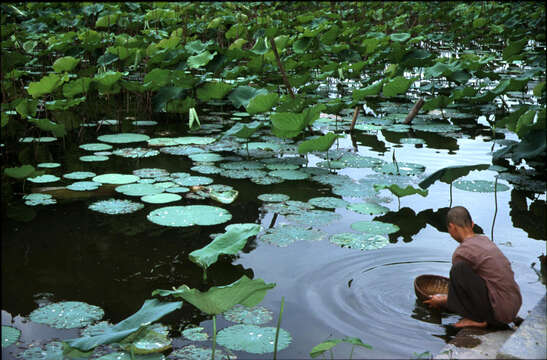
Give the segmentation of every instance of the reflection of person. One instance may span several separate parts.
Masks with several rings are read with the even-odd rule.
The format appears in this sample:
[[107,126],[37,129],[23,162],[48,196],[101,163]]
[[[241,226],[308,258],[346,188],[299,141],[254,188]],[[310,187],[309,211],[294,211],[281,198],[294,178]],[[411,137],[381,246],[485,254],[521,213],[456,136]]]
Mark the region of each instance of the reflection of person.
[[473,230],[474,224],[469,213],[466,208],[459,206],[450,209],[447,214],[447,223],[448,231],[453,238],[460,243],[453,254],[448,295],[434,295],[423,302],[434,308],[443,307],[464,317],[453,326],[458,327],[464,327],[468,326],[483,327],[489,326],[500,327],[510,323],[516,319],[518,311],[522,303],[522,299],[519,286],[515,281],[513,272],[509,261],[495,244],[487,236],[475,234]]

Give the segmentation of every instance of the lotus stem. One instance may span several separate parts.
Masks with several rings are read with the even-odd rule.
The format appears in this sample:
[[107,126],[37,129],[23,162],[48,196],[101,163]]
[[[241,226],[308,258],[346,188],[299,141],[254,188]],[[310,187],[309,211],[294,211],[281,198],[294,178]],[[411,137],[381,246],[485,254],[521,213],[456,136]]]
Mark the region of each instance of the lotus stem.
[[492,224],[491,233],[491,241],[494,242],[494,226],[497,214],[497,188],[498,176],[496,176],[494,186],[495,207],[495,210]]
[[277,356],[277,348],[279,333],[282,317],[284,306],[284,297],[282,297],[281,303],[280,312],[277,323],[275,339],[274,344],[274,352],[273,359],[276,360]]
[[450,199],[449,208],[453,207],[452,206],[452,182],[450,182]]
[[214,360],[215,356],[216,340],[216,315],[213,315],[213,338],[212,351],[211,360]]
[[351,349],[349,359],[351,360],[352,358],[353,350],[354,352],[355,345],[353,345]]

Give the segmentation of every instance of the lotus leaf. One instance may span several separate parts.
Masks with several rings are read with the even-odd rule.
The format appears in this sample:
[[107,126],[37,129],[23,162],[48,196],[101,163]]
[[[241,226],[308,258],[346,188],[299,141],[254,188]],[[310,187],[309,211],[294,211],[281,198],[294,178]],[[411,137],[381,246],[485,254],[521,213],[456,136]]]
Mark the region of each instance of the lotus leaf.
[[330,236],[330,242],[343,247],[353,248],[363,250],[372,250],[382,248],[389,244],[388,238],[382,235],[357,234],[355,233],[341,233]]
[[172,173],[169,175],[173,178],[182,178],[189,177],[190,175],[189,173],[183,172],[174,172],[176,173]]
[[99,152],[94,152],[93,155],[107,157],[113,154],[112,153],[111,151],[97,151]]
[[17,179],[23,179],[28,177],[34,174],[35,172],[35,168],[31,165],[23,165],[20,167],[8,168],[4,169],[4,174],[7,176]]
[[162,354],[149,354],[145,355],[131,354],[127,352],[115,352],[102,356],[95,360],[165,360],[165,356]]
[[304,154],[315,151],[328,151],[328,150],[339,136],[331,132],[324,135],[308,140],[304,141],[299,144],[298,149],[299,154]]
[[265,93],[263,94],[258,94],[253,97],[245,107],[249,114],[255,114],[265,112],[271,110],[273,106],[277,104],[279,100],[279,95],[275,93]]
[[100,321],[100,322],[86,326],[81,332],[81,335],[90,337],[91,336],[101,335],[108,331],[110,331],[113,326],[112,324],[107,321]]
[[65,301],[44,306],[34,310],[29,316],[30,320],[37,323],[47,324],[55,328],[61,328],[65,329],[82,327],[99,320],[104,316],[104,311],[99,307],[76,301]]
[[416,123],[414,123],[410,126],[415,130],[417,130],[427,132],[442,133],[444,134],[450,132],[457,132],[461,130],[462,129],[458,126],[452,124],[440,123],[426,123],[422,124]]
[[349,185],[353,185],[354,183],[352,179],[348,176],[346,175],[332,174],[329,173],[325,174],[321,174],[313,176],[313,180],[323,184],[335,186],[349,184]]
[[496,184],[492,181],[482,180],[459,180],[454,182],[455,187],[461,190],[475,192],[501,192],[509,190],[509,186],[500,183]]
[[139,147],[137,148],[125,148],[114,150],[113,153],[115,155],[128,158],[143,158],[155,156],[159,154],[159,150],[153,150]]
[[189,155],[189,157],[192,161],[199,162],[213,162],[222,161],[223,157],[219,154],[213,153],[196,153],[198,154],[193,154]]
[[485,170],[490,166],[487,164],[478,164],[476,165],[454,166],[445,167],[441,169],[430,175],[425,179],[419,183],[419,186],[425,189],[432,185],[435,181],[439,180],[445,183],[451,183],[455,180],[461,177],[468,175],[471,171],[476,170]]
[[233,189],[225,190],[215,190],[210,188],[209,195],[210,198],[214,200],[223,204],[229,204],[233,202],[237,197],[239,193],[238,191]]
[[376,221],[359,221],[351,224],[351,228],[358,231],[369,234],[379,235],[390,234],[399,231],[399,227],[393,224]]
[[256,161],[235,161],[237,162],[233,162],[223,163],[219,166],[225,169],[236,170],[244,169],[249,170],[255,170],[264,168],[264,164],[260,162]]
[[135,354],[147,354],[165,351],[171,347],[171,339],[168,338],[168,329],[166,326],[159,324],[154,324],[147,326],[144,331],[133,334],[121,341],[121,347],[125,350]]
[[316,207],[332,209],[339,208],[343,208],[347,206],[349,204],[344,200],[339,198],[333,197],[317,197],[315,198],[309,199],[308,202],[309,203]]
[[389,211],[389,208],[373,203],[365,202],[363,203],[352,203],[347,206],[347,209],[361,214],[368,215],[372,215],[381,214],[385,213]]
[[[174,351],[168,356],[177,360],[211,360],[212,354],[212,349],[208,348],[204,348],[193,345],[189,345]],[[234,360],[238,358],[234,355],[228,354],[218,350],[215,350],[214,360]]]
[[46,183],[55,182],[61,179],[60,178],[54,175],[46,174],[44,175],[37,176],[35,177],[30,177],[26,179],[34,183]]
[[172,193],[183,193],[188,192],[191,190],[187,187],[179,186],[172,186],[174,187],[170,187],[166,189],[165,188],[165,192]]
[[98,155],[85,155],[87,156],[83,156],[79,157],[79,160],[86,162],[92,162],[105,161],[109,159],[109,157],[108,156]]
[[420,138],[402,138],[398,141],[402,144],[424,144],[426,143],[425,140],[424,140]]
[[330,211],[322,210],[311,210],[304,213],[286,215],[286,219],[293,222],[310,226],[318,226],[330,223],[330,222],[341,219],[341,215]]
[[226,222],[230,220],[232,216],[227,210],[217,207],[205,205],[191,205],[187,206],[175,206],[159,208],[151,212],[147,215],[148,220],[159,225],[178,227],[186,227],[195,225],[199,225],[203,226],[208,225],[214,225]]
[[418,194],[424,197],[428,195],[428,190],[424,190],[419,188],[415,188],[410,185],[409,185],[404,188],[401,187],[396,184],[384,185],[385,184],[379,185],[375,184],[374,186],[375,190],[387,189],[396,196],[398,197],[402,197],[415,194]]
[[294,170],[299,169],[300,166],[299,165],[281,162],[272,162],[274,163],[270,163],[266,164],[266,167],[270,170]]
[[281,178],[287,180],[303,180],[309,178],[309,174],[306,173],[299,170],[275,170],[269,172],[268,175]]
[[[274,344],[276,332],[276,327],[261,327],[254,325],[239,324],[220,330],[217,336],[217,343],[229,349],[239,351],[244,351],[256,354],[262,354],[274,352]],[[288,347],[292,340],[290,334],[285,330],[280,327],[277,345],[278,351]]]
[[141,201],[146,202],[144,203],[158,204],[162,204],[177,201],[181,199],[182,198],[180,195],[171,193],[162,193],[158,194],[146,195],[141,197]]
[[44,348],[40,346],[35,346],[31,347],[17,356],[25,360],[59,360],[64,359],[63,354],[64,348],[62,343],[57,341],[52,341],[54,342],[47,343]]
[[336,169],[343,169],[347,167],[345,163],[341,161],[332,160],[330,161],[321,161],[316,163],[316,166],[321,168]]
[[179,137],[175,138],[175,139],[179,145],[186,145],[190,144],[205,145],[210,144],[216,141],[216,138],[210,137],[204,137],[188,136],[186,137]]
[[179,146],[162,147],[159,152],[161,152],[173,155],[187,155],[205,152],[206,151],[200,148],[183,145]]
[[36,165],[38,166],[36,167],[43,168],[56,168],[61,166],[61,164],[59,163],[41,163]]
[[255,177],[251,177],[250,180],[252,182],[259,185],[269,185],[281,183],[285,181],[285,180],[280,178],[269,176],[265,175],[267,176]]
[[237,305],[223,313],[224,318],[229,321],[239,323],[255,325],[259,325],[267,323],[271,321],[273,317],[272,312],[266,308],[262,306],[257,306],[250,308],[245,307],[241,305]]
[[162,176],[168,176],[169,174],[167,170],[156,168],[141,168],[143,169],[138,169],[133,171],[132,174],[143,178],[154,178]]
[[194,328],[189,328],[182,331],[182,335],[187,339],[193,341],[206,341],[209,337],[207,333],[203,332],[201,332],[205,329],[202,327],[192,327]]
[[298,201],[288,200],[282,203],[269,203],[264,206],[265,209],[282,215],[295,214],[301,214],[305,212],[314,208],[314,206],[306,202]]
[[50,74],[43,77],[37,82],[30,82],[27,90],[28,94],[34,98],[38,98],[43,95],[49,94],[58,88],[62,85],[63,81],[60,75],[56,74]]
[[369,345],[363,343],[360,339],[353,337],[347,337],[342,339],[334,339],[325,341],[315,346],[310,352],[310,356],[313,358],[323,354],[325,351],[330,350],[336,345],[340,343],[348,343],[354,345],[360,346],[369,349],[373,348]]
[[262,194],[258,196],[258,199],[265,202],[282,202],[290,199],[291,198],[287,195],[283,194]]
[[27,137],[23,138],[21,138],[20,137],[19,142],[25,143],[32,142],[44,143],[56,141],[58,139],[55,137]]
[[370,187],[364,186],[353,183],[347,183],[339,185],[332,185],[332,193],[340,196],[354,198],[368,198],[376,196],[376,192],[371,185]]
[[196,165],[198,166],[194,166],[190,169],[193,171],[198,172],[202,174],[218,174],[222,172],[222,169],[213,165]]
[[209,178],[210,177],[198,176],[188,176],[186,177],[178,178],[174,180],[174,182],[182,186],[190,186],[207,185],[213,183],[213,179]]
[[91,181],[79,181],[71,184],[66,187],[68,189],[74,191],[92,191],[98,189],[102,184],[97,182]]
[[105,174],[96,176],[92,179],[93,181],[105,184],[119,184],[117,185],[128,184],[133,183],[139,180],[139,177],[134,175],[128,175],[113,173],[108,173],[110,174]]
[[159,124],[155,121],[143,120],[135,120],[137,121],[132,121],[132,125],[137,126],[153,126]]
[[53,199],[52,195],[48,194],[33,193],[23,196],[23,199],[27,201],[25,201],[25,205],[33,206],[40,205],[44,205],[55,204],[58,202],[54,199]]
[[121,341],[137,331],[145,329],[149,324],[174,311],[181,308],[183,302],[162,302],[156,299],[148,299],[136,313],[114,325],[111,329],[106,331],[102,334],[94,336],[86,336],[73,339],[65,340],[66,344],[81,351],[88,351],[102,344],[108,344]]
[[299,170],[302,171],[312,176],[327,175],[331,173],[327,170],[322,168],[314,167],[306,167]]
[[249,150],[254,150],[259,149],[264,150],[275,151],[279,151],[282,147],[278,144],[269,142],[249,142],[247,145]]
[[312,241],[319,241],[326,237],[326,234],[318,230],[312,229],[308,229],[295,225],[283,225],[267,230],[265,235],[260,236],[258,239],[279,247],[285,247],[294,242],[303,240]]
[[119,214],[126,214],[135,212],[143,208],[144,206],[143,204],[127,200],[111,199],[107,200],[103,200],[92,203],[89,207],[89,209],[106,214],[114,215]]
[[268,174],[264,171],[260,170],[227,170],[221,173],[222,176],[236,179],[251,178],[259,178],[264,177]]
[[112,134],[99,136],[96,140],[102,141],[108,143],[113,143],[120,144],[138,142],[143,142],[148,140],[151,138],[147,135],[134,133],[120,133],[116,134]]
[[175,146],[180,145],[175,138],[159,137],[161,138],[152,138],[148,140],[147,139],[148,146],[163,146],[161,147]]
[[381,173],[395,175],[407,175],[407,176],[420,174],[425,171],[425,167],[422,165],[414,163],[403,162],[393,163],[387,163],[387,162],[383,164],[373,168],[374,171]]
[[17,342],[20,336],[21,332],[20,330],[13,327],[9,326],[2,325],[1,332],[2,338],[2,342],[1,347],[3,348],[11,345]]
[[336,160],[343,162],[347,167],[356,168],[371,168],[379,165],[383,163],[383,160],[376,158],[365,156],[360,155],[355,153],[350,153],[345,153],[339,158]]
[[413,78],[407,79],[402,76],[398,76],[389,81],[384,83],[382,91],[385,97],[390,97],[406,93],[409,88],[414,82],[417,78]]

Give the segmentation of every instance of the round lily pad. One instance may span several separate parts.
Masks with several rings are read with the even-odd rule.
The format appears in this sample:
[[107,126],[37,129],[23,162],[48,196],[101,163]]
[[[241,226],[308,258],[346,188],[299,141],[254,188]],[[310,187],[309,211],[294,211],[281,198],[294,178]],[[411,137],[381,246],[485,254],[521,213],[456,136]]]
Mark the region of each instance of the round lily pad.
[[270,163],[266,164],[266,167],[270,170],[295,170],[299,168],[300,166],[296,164],[287,163],[281,162],[272,162],[274,163]]
[[341,218],[341,215],[331,211],[323,210],[310,210],[303,213],[286,215],[286,219],[293,222],[310,226],[317,226],[324,225]]
[[43,163],[37,164],[37,167],[42,168],[56,168],[61,166],[61,164],[59,163],[49,162],[47,163]]
[[197,162],[213,162],[222,161],[224,157],[220,155],[215,153],[196,153],[198,154],[193,154],[189,155],[189,157],[192,161]]
[[182,335],[187,339],[193,341],[206,341],[209,337],[207,333],[203,332],[204,328],[202,327],[196,327],[192,328],[189,328],[182,331]]
[[165,192],[172,193],[185,193],[190,191],[191,190],[187,187],[179,186],[174,186],[165,189]]
[[317,207],[330,209],[341,208],[345,207],[349,204],[344,200],[339,198],[333,197],[318,197],[310,199],[307,202]]
[[209,178],[210,177],[196,176],[189,176],[187,177],[179,178],[173,181],[182,186],[190,186],[207,185],[213,183],[213,179]]
[[185,145],[182,145],[178,146],[174,146],[162,147],[159,152],[166,153],[172,155],[179,155],[177,156],[185,155],[187,156],[191,154],[201,153],[206,152],[205,150],[200,148]]
[[91,323],[99,320],[104,316],[104,312],[100,307],[77,301],[65,301],[44,306],[34,310],[29,316],[30,320],[37,323],[47,324],[55,328],[63,328],[65,329],[83,327]]
[[54,175],[46,174],[44,175],[42,175],[30,178],[27,178],[27,180],[32,182],[35,183],[48,183],[55,182],[61,179],[60,178]]
[[177,143],[181,145],[193,144],[204,145],[212,143],[216,141],[216,138],[210,137],[203,137],[190,136],[186,137],[180,137],[176,138]]
[[35,142],[44,143],[56,141],[58,139],[55,137],[26,137],[24,138],[20,138],[19,141],[20,142],[26,143],[31,142]]
[[379,235],[395,233],[399,230],[398,226],[393,224],[376,221],[359,221],[351,224],[351,228],[358,231],[369,234]]
[[150,221],[159,225],[177,227],[186,227],[196,225],[214,225],[223,223],[228,221],[233,217],[228,211],[223,208],[205,205],[190,205],[188,206],[177,206],[165,207],[154,210],[148,214],[147,219]]
[[148,195],[141,197],[141,201],[146,202],[144,203],[158,204],[162,204],[177,201],[181,199],[182,198],[180,195],[171,193],[163,193],[159,194]]
[[299,170],[276,170],[268,172],[271,177],[272,176],[278,177],[287,180],[303,180],[309,178],[310,175],[306,173]]
[[[169,354],[169,357],[178,360],[211,360],[212,354],[212,349],[208,348],[198,347],[194,345],[189,345],[174,351]],[[214,360],[227,360],[225,359],[233,360],[238,358],[234,355],[225,353],[217,348],[215,351],[215,355]]]
[[33,206],[40,205],[45,205],[56,204],[57,202],[50,194],[34,193],[26,195],[22,198],[27,201],[25,201],[25,205]]
[[222,176],[234,179],[256,178],[258,178],[266,176],[267,174],[265,171],[261,170],[241,170],[229,169],[231,170],[226,170],[220,173]]
[[265,307],[261,306],[248,307],[238,304],[229,310],[223,313],[224,318],[229,321],[233,322],[246,324],[259,325],[267,323],[271,321],[273,317],[273,313]]
[[152,184],[156,182],[157,181],[153,178],[142,178],[138,180],[137,183],[142,184]]
[[100,156],[104,156],[108,157],[108,156],[112,155],[112,152],[110,151],[97,151],[99,152],[94,152],[93,155]]
[[131,123],[135,126],[153,126],[159,124],[155,121],[149,120],[136,120]]
[[296,241],[304,240],[313,241],[322,240],[327,234],[315,229],[306,229],[299,225],[282,225],[271,229],[267,229],[266,233],[258,238],[260,240],[279,247],[285,247]]
[[129,196],[142,196],[159,194],[163,192],[163,188],[156,186],[156,184],[131,183],[131,184],[120,185],[115,188],[115,191],[123,194]]
[[252,182],[259,185],[269,185],[281,183],[285,181],[285,180],[280,178],[266,175],[266,176],[255,177],[251,177],[250,180]]
[[145,158],[159,155],[159,151],[157,150],[139,147],[137,148],[125,148],[114,150],[113,153],[115,155],[127,158]]
[[387,162],[379,166],[373,168],[374,171],[386,174],[397,175],[416,175],[421,173],[425,171],[425,166],[418,164],[405,162],[391,163],[387,163]]
[[218,174],[222,172],[222,169],[213,165],[196,165],[198,166],[194,166],[190,169],[193,171],[198,172],[202,174]]
[[175,138],[165,137],[162,137],[158,138],[154,138],[147,140],[148,146],[159,146],[164,147],[175,146],[179,145]]
[[353,233],[341,233],[330,236],[330,242],[337,245],[344,247],[353,248],[363,250],[371,250],[378,249],[384,247],[389,244],[388,238],[382,235],[359,234]]
[[506,191],[510,189],[507,185],[499,183],[496,185],[494,181],[480,180],[458,180],[453,183],[453,186],[461,190],[473,192],[495,192],[493,191],[501,192]]
[[370,215],[382,214],[388,212],[389,208],[373,203],[366,202],[362,203],[352,203],[347,206],[347,209],[361,214]]
[[64,359],[63,353],[64,347],[62,343],[58,341],[54,341],[45,345],[45,347],[39,346],[34,346],[17,355],[19,357],[25,360],[57,360]]
[[69,173],[63,175],[63,177],[67,179],[78,180],[82,180],[88,178],[90,178],[96,176],[96,174],[92,172],[78,171]]
[[66,187],[68,189],[74,191],[92,191],[98,189],[101,185],[102,184],[97,182],[91,181],[79,181],[71,184]]
[[168,176],[169,174],[170,173],[166,170],[157,168],[143,168],[132,171],[133,174],[142,178],[153,178],[163,176]]
[[[175,182],[169,181],[163,181],[159,182],[153,183],[155,184],[153,185],[161,188],[164,189],[164,190],[172,187],[176,187],[178,186]],[[171,180],[170,177],[169,180]]]
[[19,329],[9,326],[2,325],[1,331],[2,339],[2,343],[1,347],[3,348],[8,346],[14,343],[19,339],[21,332]]
[[109,157],[108,156],[100,155],[85,155],[87,156],[82,156],[79,158],[81,161],[88,162],[94,162],[105,161],[109,159]]
[[173,178],[184,178],[192,175],[188,174],[190,173],[182,172],[175,172],[170,174],[170,176]]
[[290,197],[288,195],[284,194],[262,194],[257,197],[257,198],[262,201],[267,202],[282,202],[290,199]]
[[102,141],[108,143],[114,143],[119,144],[148,141],[151,138],[147,135],[143,134],[131,133],[119,133],[117,134],[112,134],[99,136],[96,140]]
[[302,214],[314,208],[314,206],[306,202],[290,200],[286,200],[285,202],[272,203],[268,203],[264,205],[265,209],[282,215],[295,214]]
[[[239,324],[223,329],[217,333],[217,343],[229,349],[237,351],[244,351],[256,354],[262,354],[274,352],[274,344],[276,331],[276,327],[261,327],[254,325]],[[286,348],[291,343],[292,339],[289,333],[285,330],[280,328],[277,345],[278,351]]]
[[90,205],[88,209],[110,215],[122,214],[126,214],[135,212],[143,208],[145,204],[135,202],[128,200],[111,199],[105,200],[98,201]]
[[264,168],[264,164],[257,161],[236,161],[234,162],[229,162],[220,164],[220,168],[221,167],[225,169],[236,170],[256,170]]
[[83,144],[79,146],[81,148],[88,151],[103,151],[112,149],[112,145],[101,143],[89,143],[87,144]]
[[110,173],[96,176],[92,179],[93,181],[105,184],[117,184],[119,185],[133,183],[139,180],[139,176],[124,174]]

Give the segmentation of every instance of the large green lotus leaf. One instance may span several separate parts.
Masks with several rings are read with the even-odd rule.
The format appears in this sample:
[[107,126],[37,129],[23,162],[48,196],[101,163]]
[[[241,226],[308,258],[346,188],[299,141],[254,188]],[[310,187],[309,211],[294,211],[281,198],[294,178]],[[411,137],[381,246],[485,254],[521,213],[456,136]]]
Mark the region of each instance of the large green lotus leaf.
[[213,179],[208,177],[200,176],[188,176],[179,179],[175,179],[177,180],[173,181],[182,186],[192,186],[207,185],[213,183]]
[[[36,116],[38,101],[40,101],[36,99],[32,99],[24,98],[17,100],[13,102],[18,104],[15,106],[15,110],[24,118],[32,116]],[[4,112],[1,114],[3,115],[6,113]]]
[[425,179],[418,184],[421,188],[426,189],[433,184],[437,180],[450,184],[455,180],[461,177],[465,176],[474,170],[486,170],[491,165],[487,164],[478,164],[476,165],[454,166],[445,167],[439,170],[430,175]]
[[243,107],[245,107],[249,104],[250,100],[259,94],[266,94],[269,92],[265,89],[256,89],[250,86],[239,86],[232,91],[228,97],[228,98],[236,109]]
[[429,111],[434,109],[445,108],[451,103],[452,103],[452,99],[448,97],[443,95],[440,95],[428,101],[422,106],[422,111]]
[[13,327],[9,326],[2,325],[1,331],[2,339],[1,347],[3,348],[9,346],[14,343],[19,339],[21,332],[20,330]]
[[69,173],[63,175],[63,177],[67,179],[78,180],[82,180],[88,178],[90,178],[96,176],[96,174],[92,172],[82,171],[78,171]]
[[119,134],[114,134],[102,135],[96,138],[101,141],[108,143],[114,143],[118,144],[138,142],[143,142],[149,140],[150,138],[149,136],[144,134],[130,133],[117,133]]
[[514,111],[508,115],[499,120],[496,121],[496,126],[499,127],[505,127],[510,130],[516,132],[516,125],[521,116],[526,113],[529,109],[531,105],[524,104],[519,107],[516,111]]
[[78,105],[86,100],[85,96],[82,97],[73,99],[64,99],[49,101],[45,102],[46,108],[46,109],[51,110],[66,110]]
[[424,72],[424,76],[426,79],[439,77],[440,75],[448,76],[454,71],[456,70],[452,64],[447,64],[438,62],[434,65],[425,69]]
[[31,165],[23,165],[19,167],[7,168],[4,169],[4,174],[7,176],[17,179],[23,179],[35,174],[35,168]]
[[65,341],[70,347],[78,349],[82,351],[88,351],[102,344],[108,344],[121,341],[125,338],[137,331],[142,327],[160,319],[162,317],[182,307],[182,301],[174,302],[162,302],[157,299],[147,299],[140,309],[134,314],[115,325],[109,330],[100,335],[92,336],[86,336],[78,338],[66,340]]
[[200,54],[188,57],[187,62],[188,67],[196,69],[206,65],[214,58],[217,53],[216,50],[212,55],[209,51],[205,51],[201,53]]
[[398,42],[404,42],[408,40],[411,36],[410,34],[406,33],[394,33],[390,35],[390,39],[393,41]]
[[[217,336],[217,343],[229,349],[239,351],[244,351],[255,354],[262,354],[274,352],[274,343],[276,339],[277,328],[273,327],[261,327],[254,325],[249,325],[239,324],[220,330]],[[286,330],[279,328],[277,343],[277,351],[284,349],[291,343],[292,339],[290,335]]]
[[135,175],[122,174],[112,173],[104,174],[93,177],[93,181],[105,184],[116,184],[120,185],[133,183],[139,180],[139,177]]
[[321,210],[311,210],[304,213],[285,215],[286,219],[290,221],[309,226],[321,226],[332,222],[340,219],[341,215],[331,211]]
[[408,184],[405,188],[403,188],[396,184],[384,185],[386,184],[375,184],[374,187],[375,190],[387,189],[396,196],[399,197],[410,196],[408,195],[418,194],[424,197],[426,197],[428,193],[428,190],[424,190],[419,188],[415,188]]
[[[317,198],[312,198],[308,200],[308,203],[312,204],[314,206],[322,208],[334,209],[337,208],[343,208],[347,206],[349,204],[344,200],[339,198],[333,197],[315,197]],[[288,196],[287,199],[288,201]]]
[[40,81],[36,82],[31,82],[28,87],[27,91],[33,98],[37,98],[43,95],[49,94],[61,86],[63,81],[60,75],[54,74],[50,74],[43,77]]
[[368,234],[381,235],[393,233],[399,231],[399,227],[393,224],[376,221],[359,221],[351,224],[351,228],[357,231],[363,232]]
[[110,14],[108,15],[101,16],[96,20],[95,27],[95,28],[112,27],[110,26],[116,25],[117,19],[118,21],[119,14]]
[[457,88],[453,90],[450,97],[454,99],[454,100],[458,100],[462,98],[468,97],[472,97],[476,95],[477,91],[474,87],[468,86],[461,88]]
[[179,137],[175,138],[176,142],[181,145],[193,144],[204,145],[212,143],[216,141],[216,138],[212,137],[200,136],[187,136],[183,137]]
[[546,130],[546,109],[542,109],[538,111],[534,110],[528,110],[527,112],[520,116],[516,124],[515,129],[516,132],[521,139],[525,137],[530,131],[538,129],[539,130]]
[[134,354],[146,354],[163,352],[171,347],[171,340],[168,336],[169,328],[160,324],[155,324],[148,326],[144,329],[133,334],[121,341],[121,348]]
[[175,206],[159,208],[149,213],[147,217],[148,220],[159,225],[177,227],[186,227],[195,225],[199,225],[203,226],[220,224],[229,221],[232,217],[228,211],[222,208],[205,205],[191,205],[187,206]]
[[369,215],[381,214],[385,213],[389,211],[389,208],[383,206],[375,203],[363,202],[365,203],[352,203],[348,204],[346,208],[349,210],[362,214]]
[[64,124],[58,124],[51,121],[47,119],[28,119],[29,122],[34,124],[40,129],[46,131],[51,131],[55,137],[62,137],[66,135],[66,131],[65,126]]
[[139,203],[128,200],[110,199],[108,200],[102,200],[92,203],[88,208],[91,210],[110,215],[126,214],[135,212],[143,208],[145,206],[141,203]]
[[218,236],[210,243],[206,246],[200,249],[194,251],[189,254],[189,259],[193,262],[202,267],[204,271],[211,265],[216,262],[221,254],[236,255],[246,244],[249,237],[257,235],[261,231],[261,226],[257,224],[232,224],[226,232]]
[[382,92],[385,97],[390,97],[406,93],[413,82],[417,79],[416,77],[407,79],[402,76],[397,76],[388,82],[384,83]]
[[221,99],[225,97],[234,87],[234,85],[223,82],[218,81],[216,82],[208,82],[197,88],[196,93],[197,98],[202,101],[206,102],[212,99]]
[[297,54],[301,54],[305,52],[308,48],[312,42],[313,38],[309,37],[303,37],[293,42],[293,51]]
[[259,325],[264,324],[272,320],[272,312],[266,308],[262,306],[257,306],[249,308],[241,305],[237,305],[223,313],[224,318],[229,321],[233,322],[246,324]]
[[519,54],[524,48],[528,42],[528,39],[525,38],[520,40],[515,41],[511,41],[507,47],[503,49],[503,59],[507,61],[508,61],[514,56]]
[[221,167],[225,169],[237,170],[244,169],[252,170],[256,170],[264,168],[264,164],[260,162],[256,161],[236,161],[234,162],[229,162],[220,164]]
[[239,138],[249,138],[258,130],[264,125],[261,121],[253,121],[253,122],[246,124],[241,123],[237,123],[231,128],[224,132],[224,136],[235,136]]
[[[212,349],[208,348],[198,347],[194,345],[187,345],[169,354],[169,357],[176,360],[211,360],[212,356]],[[216,349],[215,351],[214,360],[236,359],[235,355],[228,353],[224,353],[223,351]]]
[[292,138],[298,136],[303,129],[307,126],[306,117],[301,113],[283,112],[279,112],[271,115],[271,119],[272,133],[276,136],[283,138]]
[[298,147],[298,151],[300,154],[304,154],[315,151],[328,151],[328,150],[339,136],[331,132],[312,139],[301,142]]
[[363,343],[359,338],[351,337],[347,337],[342,339],[333,339],[325,341],[315,346],[310,352],[310,356],[313,358],[317,357],[327,351],[332,349],[336,345],[340,343],[348,343],[354,345],[360,346],[368,349],[372,349],[372,346]]
[[344,247],[353,248],[363,250],[373,250],[385,247],[389,244],[389,240],[386,236],[382,235],[359,234],[353,233],[341,233],[330,236],[330,242],[337,245]]
[[252,98],[249,102],[245,107],[246,111],[251,115],[268,111],[279,102],[279,95],[275,93],[265,93],[263,94],[258,94]]
[[104,315],[104,311],[99,307],[76,301],[64,301],[66,302],[53,303],[34,310],[29,316],[30,320],[37,323],[47,324],[55,328],[61,328],[65,329],[83,327],[93,322],[101,319]]
[[453,183],[455,187],[461,190],[473,192],[495,192],[493,191],[501,192],[506,191],[510,189],[507,185],[498,183],[497,185],[494,181],[482,180],[459,180]]
[[113,71],[108,71],[95,75],[93,79],[96,84],[98,85],[99,89],[105,89],[105,90],[110,88],[114,85],[121,79],[123,75],[121,72]]
[[80,61],[80,59],[77,59],[71,56],[67,56],[59,58],[53,63],[53,65],[52,66],[55,72],[69,72],[73,70],[78,64]]
[[312,241],[318,241],[323,239],[327,236],[324,232],[314,229],[309,229],[305,228],[300,225],[284,225],[272,228],[267,230],[266,234],[259,237],[259,240],[266,242],[279,247],[285,247],[294,242],[303,240]]
[[384,81],[379,81],[366,87],[362,89],[354,89],[352,95],[352,99],[355,101],[361,101],[367,96],[378,95],[382,88]]
[[216,315],[228,310],[237,304],[239,304],[250,307],[254,306],[261,302],[268,290],[276,286],[275,283],[266,284],[263,279],[250,279],[244,275],[241,278],[229,285],[212,287],[206,292],[202,292],[196,289],[190,289],[187,285],[183,285],[175,290],[154,290],[152,295],[166,296],[171,295],[182,298],[207,314]]

